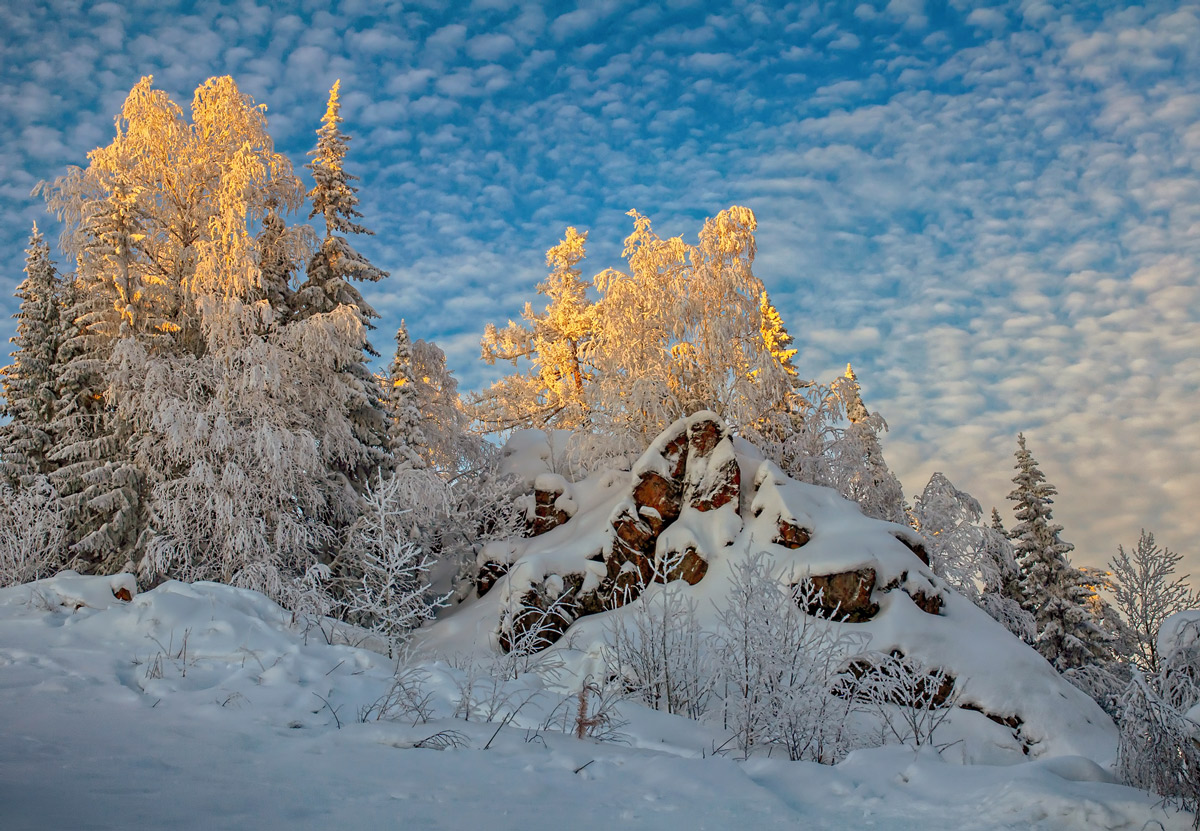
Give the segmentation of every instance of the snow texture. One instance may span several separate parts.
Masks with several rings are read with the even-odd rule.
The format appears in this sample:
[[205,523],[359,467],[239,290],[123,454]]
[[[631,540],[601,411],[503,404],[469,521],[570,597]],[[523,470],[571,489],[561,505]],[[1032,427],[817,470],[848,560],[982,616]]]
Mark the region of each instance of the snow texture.
[[[735,565],[754,551],[764,551],[770,568],[780,581],[792,586],[804,578],[872,569],[876,576],[871,599],[880,609],[871,620],[844,626],[867,637],[870,653],[894,652],[955,677],[960,706],[942,729],[962,761],[1016,761],[1079,754],[1107,767],[1115,760],[1117,736],[1114,724],[1093,700],[1067,682],[1038,654],[933,573],[900,539],[920,541],[909,527],[865,517],[856,505],[827,488],[796,482],[759,454],[739,452],[746,446],[723,440],[696,475],[702,481],[734,449],[743,472],[741,499],[710,511],[695,510],[685,496],[680,516],[658,537],[656,556],[693,546],[708,563],[704,578],[682,590],[696,602],[698,621],[703,630],[716,633]],[[550,596],[563,575],[584,575],[586,589],[594,588],[606,573],[603,558],[613,551],[613,519],[635,510],[630,490],[646,471],[663,474],[663,438],[712,416],[710,412],[679,421],[655,441],[629,472],[604,471],[569,486],[578,510],[569,521],[537,537],[514,540],[500,553],[512,567],[488,595],[458,607],[419,635],[421,648],[431,654],[488,656],[497,648],[499,623],[514,612],[531,589]],[[634,613],[631,606],[578,618],[553,650],[580,678],[593,670],[611,622]],[[524,455],[546,457],[552,440],[529,430],[505,450],[510,467],[535,468]],[[782,518],[808,530],[811,540],[795,550],[773,543]],[[913,599],[921,595],[942,600],[937,615],[921,609]]]
[[[529,677],[511,683],[540,696],[505,728],[476,715],[454,718],[465,671],[438,662],[424,666],[431,710],[429,723],[356,716],[376,703],[392,684],[394,663],[380,654],[340,643],[328,644],[320,631],[295,625],[290,614],[256,592],[209,583],[167,583],[122,602],[113,590],[132,589],[133,577],[62,576],[0,591],[0,796],[6,831],[53,828],[126,829],[396,828],[557,831],[566,816],[578,830],[751,827],[758,829],[877,827],[893,829],[1094,829],[1187,828],[1191,817],[1163,811],[1149,795],[1117,784],[1094,762],[1074,755],[1005,766],[951,764],[935,753],[895,747],[857,752],[836,768],[761,756],[744,763],[712,752],[725,738],[709,726],[624,703],[621,744],[579,740],[549,727],[547,714],[561,699]],[[456,730],[455,743],[438,752],[430,737]]]

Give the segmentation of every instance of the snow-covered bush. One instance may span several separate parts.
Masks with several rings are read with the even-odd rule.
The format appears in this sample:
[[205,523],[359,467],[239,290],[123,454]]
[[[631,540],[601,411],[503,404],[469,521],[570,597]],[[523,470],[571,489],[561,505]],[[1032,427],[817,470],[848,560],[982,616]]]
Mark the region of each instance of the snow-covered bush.
[[352,527],[343,552],[343,562],[350,573],[345,579],[346,590],[345,611],[351,619],[360,621],[395,644],[407,633],[432,617],[435,610],[445,602],[446,596],[433,594],[428,577],[436,560],[425,547],[412,539],[421,530],[414,525],[412,505],[420,503],[418,494],[436,490],[439,480],[421,471],[405,471],[385,480],[380,479],[365,496],[363,513]]
[[856,704],[854,696],[833,694],[841,679],[841,664],[848,650],[862,646],[861,639],[842,631],[838,622],[804,614],[799,604],[810,609],[821,595],[807,578],[789,592],[771,573],[761,551],[735,565],[726,607],[718,613],[723,632],[716,638],[715,694],[721,699],[721,712],[726,728],[732,730],[743,756],[759,745],[776,744],[786,748],[790,759],[833,763],[839,761],[854,744],[849,715]]
[[50,576],[65,565],[67,554],[66,525],[63,505],[56,491],[44,476],[33,477],[30,483],[15,490],[6,484],[0,483],[0,587],[19,584]]
[[[1197,680],[1200,675],[1200,620],[1189,620],[1181,626],[1168,650],[1160,642],[1161,666],[1157,674],[1135,671],[1121,702],[1120,732],[1117,765],[1119,775],[1130,785],[1157,793],[1184,810],[1195,813],[1200,811],[1200,725],[1197,721],[1200,690]],[[1192,826],[1200,829],[1200,815]]]
[[944,669],[928,667],[919,661],[896,652],[886,654],[874,653],[860,659],[863,670],[856,680],[845,688],[844,695],[865,701],[878,718],[881,730],[881,744],[899,743],[918,747],[933,744],[934,733],[951,712],[958,695],[954,679]]
[[610,647],[606,654],[606,672],[650,707],[695,719],[703,715],[710,692],[711,678],[704,648],[704,639],[696,614],[696,601],[686,594],[684,581],[675,581],[664,585],[652,584],[644,589],[630,607],[628,615],[615,617],[609,628]]

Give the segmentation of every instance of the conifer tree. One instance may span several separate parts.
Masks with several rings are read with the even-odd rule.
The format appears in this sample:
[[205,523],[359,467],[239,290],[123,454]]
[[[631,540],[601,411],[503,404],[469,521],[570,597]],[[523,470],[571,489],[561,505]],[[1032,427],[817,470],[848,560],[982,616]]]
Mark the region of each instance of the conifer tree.
[[356,220],[362,216],[358,209],[357,188],[350,183],[358,178],[345,171],[345,158],[350,138],[341,132],[339,81],[332,86],[310,165],[315,184],[308,196],[313,205],[310,219],[320,215],[324,219],[325,235],[308,264],[307,279],[293,297],[295,321],[321,316],[328,337],[345,342],[341,345],[357,355],[353,360],[338,359],[328,382],[337,388],[342,411],[350,421],[351,435],[339,447],[325,447],[328,466],[359,494],[365,493],[378,470],[387,463],[388,422],[378,381],[367,367],[367,355],[377,355],[362,331],[350,331],[336,319],[342,313],[354,314],[361,327],[370,327],[370,320],[379,316],[351,281],[377,281],[389,275],[366,260],[341,234],[372,234]]
[[14,362],[0,371],[5,400],[4,413],[11,420],[0,428],[0,463],[6,478],[17,484],[33,475],[48,473],[52,468],[53,435],[52,429],[58,398],[56,390],[57,352],[62,333],[60,315],[61,281],[50,258],[49,247],[35,224],[30,237],[25,267],[25,278],[15,293],[21,301],[17,315],[17,333],[10,341],[17,347],[11,355]]
[[391,450],[396,463],[416,468],[426,466],[419,451],[426,443],[421,427],[421,415],[417,398],[417,386],[413,371],[413,357],[411,340],[403,319],[396,334],[396,348],[390,368],[384,378],[385,406],[389,415],[390,425]]
[[314,187],[306,194],[313,206],[308,218],[320,216],[324,219],[325,233],[317,251],[309,261],[306,281],[299,289],[295,298],[297,314],[301,318],[321,313],[328,313],[342,305],[352,307],[365,327],[379,315],[364,299],[352,281],[378,282],[389,274],[373,265],[351,245],[343,235],[374,233],[356,221],[363,216],[358,209],[357,188],[350,183],[359,179],[345,171],[345,159],[350,138],[341,132],[339,80],[330,90],[326,112],[319,130],[317,147],[308,154],[314,158],[306,167],[313,173]]
[[1034,615],[1037,634],[1035,645],[1039,652],[1061,672],[1104,659],[1104,635],[1088,610],[1087,603],[1091,593],[1085,575],[1071,565],[1067,556],[1074,546],[1059,539],[1063,527],[1052,522],[1051,506],[1057,491],[1045,478],[1027,447],[1024,435],[1019,433],[1016,470],[1013,481],[1016,486],[1008,498],[1015,503],[1015,513],[1018,523],[1011,532],[1022,573],[1021,587],[1025,597],[1025,608]]
[[[220,580],[254,588],[293,606],[302,584],[324,560],[328,562],[361,511],[361,493],[386,460],[386,429],[378,386],[365,370],[363,309],[354,304],[293,316],[289,285],[293,268],[311,249],[302,230],[287,228],[278,212],[299,208],[304,192],[287,159],[274,152],[262,108],[240,92],[230,78],[212,78],[195,91],[190,120],[145,77],[127,97],[113,142],[89,154],[89,163],[46,187],[48,202],[67,223],[66,246],[79,265],[66,317],[71,328],[59,352],[61,403],[56,419],[56,478],[67,495],[77,553],[88,570],[108,570],[139,561],[145,575]],[[263,224],[256,240],[249,231],[254,221]]]
[[415,402],[421,421],[421,429],[424,442],[419,451],[427,464],[446,478],[452,479],[468,472],[478,475],[493,462],[494,448],[469,429],[470,417],[464,408],[458,392],[457,382],[447,365],[445,353],[436,344],[419,339],[412,345],[412,362],[415,387]]
[[760,296],[760,331],[766,351],[776,360],[787,375],[793,378],[797,377],[798,373],[791,360],[799,351],[791,346],[793,339],[786,329],[779,313],[770,300],[767,291],[763,290]]
[[831,444],[829,451],[833,458],[832,462],[834,485],[841,493],[859,504],[865,515],[900,523],[905,522],[904,498],[901,485],[884,460],[878,433],[887,429],[887,424],[878,413],[870,413],[862,399],[860,386],[851,365],[847,364],[845,374],[834,382],[830,394],[838,400],[849,424]]

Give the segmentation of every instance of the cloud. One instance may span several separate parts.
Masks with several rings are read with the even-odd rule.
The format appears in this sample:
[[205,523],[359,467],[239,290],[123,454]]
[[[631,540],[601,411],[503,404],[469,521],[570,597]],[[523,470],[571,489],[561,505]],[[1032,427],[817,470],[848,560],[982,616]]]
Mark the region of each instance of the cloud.
[[1189,497],[1200,491],[1200,195],[1200,30],[1195,9],[1178,4],[1107,10],[1071,3],[988,8],[906,2],[826,8],[791,6],[586,5],[549,20],[543,4],[432,4],[335,19],[297,7],[277,10],[233,0],[197,7],[191,15],[150,7],[132,24],[104,5],[73,12],[68,4],[10,4],[0,9],[0,28],[8,33],[0,82],[1,207],[12,220],[0,235],[15,285],[30,220],[58,230],[27,191],[112,138],[113,117],[130,86],[146,73],[186,107],[195,86],[212,74],[235,70],[240,85],[268,106],[277,146],[302,165],[334,77],[344,79],[350,169],[359,176],[365,224],[377,232],[358,246],[394,276],[367,292],[381,312],[379,348],[403,316],[416,336],[440,342],[465,389],[481,386],[502,372],[477,360],[482,325],[517,316],[544,275],[544,254],[569,223],[590,231],[588,270],[620,265],[630,206],[649,214],[660,233],[694,236],[704,218],[735,202],[754,207],[760,221],[756,266],[795,337],[804,373],[826,379],[853,361],[869,405],[890,422],[884,449],[911,496],[936,469],[1004,513],[1018,429],[1061,492],[1054,511],[1081,562],[1099,564],[1145,525],[1181,551],[1200,531]]
[[516,42],[509,34],[480,34],[472,38],[467,42],[466,47],[468,54],[477,60],[496,61],[512,53],[516,48]]

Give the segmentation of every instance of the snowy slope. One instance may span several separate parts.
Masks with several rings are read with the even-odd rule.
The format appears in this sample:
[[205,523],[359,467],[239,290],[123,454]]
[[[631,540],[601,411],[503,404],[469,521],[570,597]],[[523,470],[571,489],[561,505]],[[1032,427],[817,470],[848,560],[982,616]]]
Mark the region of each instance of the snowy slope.
[[[807,577],[868,575],[861,619],[842,626],[868,639],[866,649],[880,654],[896,651],[955,677],[960,703],[947,724],[945,738],[966,761],[1081,754],[1105,766],[1116,756],[1116,730],[1110,718],[1087,696],[1064,680],[1042,657],[934,575],[913,550],[920,538],[906,527],[868,518],[834,491],[792,481],[751,446],[728,436],[716,415],[702,412],[671,425],[626,472],[604,471],[571,485],[556,474],[563,466],[561,437],[525,432],[508,449],[510,467],[544,495],[541,503],[571,516],[537,536],[492,545],[480,556],[480,567],[507,571],[483,597],[463,605],[422,635],[424,648],[433,655],[488,654],[500,650],[503,622],[532,597],[554,597],[574,582],[582,584],[578,594],[604,599],[630,570],[630,548],[621,540],[654,534],[643,549],[660,563],[691,550],[704,560],[705,572],[686,592],[696,600],[703,629],[717,631],[719,610],[726,606],[734,566],[755,551],[763,551],[779,581],[790,586]],[[554,648],[581,678],[587,673],[612,619],[633,613],[637,602],[597,614],[581,613]],[[784,525],[808,539],[795,548],[780,542]]]
[[[375,704],[390,687],[394,664],[378,652],[327,643],[322,630],[297,627],[290,614],[256,593],[213,584],[169,584],[135,595],[132,576],[103,578],[66,575],[0,592],[0,825],[8,831],[53,828],[113,829],[312,828],[515,829],[722,828],[1075,829],[1187,828],[1191,817],[1165,814],[1148,795],[1109,783],[1103,769],[1080,757],[1047,758],[1012,766],[952,765],[937,755],[896,748],[857,752],[836,768],[760,757],[743,763],[710,753],[720,736],[697,723],[625,704],[625,743],[577,740],[545,724],[560,700],[530,677],[513,682],[510,689],[538,695],[501,731],[477,709],[469,721],[454,716],[466,671],[438,663],[425,668],[430,721],[372,719],[360,724],[356,713]],[[413,746],[439,733],[455,746],[440,750]]]

